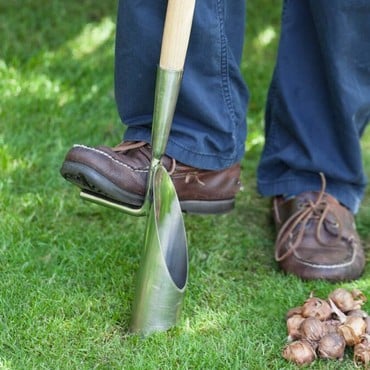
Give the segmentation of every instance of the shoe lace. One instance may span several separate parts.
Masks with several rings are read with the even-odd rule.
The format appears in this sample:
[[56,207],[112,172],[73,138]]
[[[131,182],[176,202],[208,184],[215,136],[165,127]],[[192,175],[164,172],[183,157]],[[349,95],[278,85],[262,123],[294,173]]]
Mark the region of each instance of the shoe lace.
[[[338,242],[341,237],[343,228],[337,217],[334,215],[336,221],[328,220],[327,215],[330,209],[330,205],[324,196],[325,195],[326,181],[324,174],[320,173],[322,184],[322,186],[317,198],[316,201],[308,200],[300,205],[298,211],[288,218],[278,233],[276,241],[275,257],[276,261],[282,261],[291,255],[298,248],[302,241],[307,224],[313,220],[317,220],[317,225],[315,235],[318,242],[327,246],[333,246]],[[334,239],[330,242],[327,240],[323,241],[321,237],[323,225],[325,220],[332,223],[333,226],[338,229],[338,233]],[[277,201],[275,198],[274,203],[274,209],[279,221],[280,223]],[[299,224],[300,226],[298,232],[293,241],[294,232]],[[284,253],[281,253],[287,242],[289,247]]]
[[171,158],[171,166],[168,172],[168,173],[170,176],[175,172],[177,164],[175,159],[173,158]]
[[185,178],[185,183],[187,184],[191,183],[190,182],[195,180],[199,185],[203,186],[207,185],[202,181],[201,181],[197,173],[188,173]]
[[[149,147],[149,144],[143,141],[136,142],[136,141],[130,142],[132,141],[125,141],[112,148],[113,151],[118,152],[125,153],[129,151],[129,150],[138,149],[144,147],[148,145]],[[177,164],[176,160],[173,158],[167,157],[171,159],[171,165],[168,172],[170,176],[171,175],[175,172]]]
[[118,152],[126,153],[128,151],[133,149],[137,149],[146,146],[144,145],[149,145],[145,142],[141,141],[137,142],[126,141],[122,142],[116,146],[112,148],[113,151]]

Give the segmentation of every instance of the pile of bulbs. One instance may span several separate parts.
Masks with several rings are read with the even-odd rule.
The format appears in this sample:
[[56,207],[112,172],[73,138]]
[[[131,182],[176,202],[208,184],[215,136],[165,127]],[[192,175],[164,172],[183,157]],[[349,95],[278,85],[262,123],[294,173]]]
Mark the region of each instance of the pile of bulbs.
[[283,350],[283,357],[288,360],[300,365],[308,364],[314,361],[317,357],[327,359],[342,360],[347,346],[353,348],[354,358],[354,362],[359,365],[363,364],[367,367],[370,363],[370,318],[366,312],[360,308],[366,302],[366,298],[362,292],[356,289],[350,291],[343,288],[338,288],[329,294],[328,299],[326,300],[315,297],[311,294],[302,306],[293,308],[286,313],[288,337],[288,343]]

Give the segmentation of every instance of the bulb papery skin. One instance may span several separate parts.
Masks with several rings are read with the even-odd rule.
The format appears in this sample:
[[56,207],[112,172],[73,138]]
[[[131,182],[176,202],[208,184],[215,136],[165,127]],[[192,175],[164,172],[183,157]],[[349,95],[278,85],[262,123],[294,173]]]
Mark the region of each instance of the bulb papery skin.
[[[356,368],[363,367],[370,370],[370,315],[362,307],[367,300],[363,293],[357,289],[337,288],[327,295],[326,299],[319,298],[313,291],[301,306],[297,306],[288,310],[285,316],[288,334],[287,343],[282,352],[283,358],[300,366],[309,365],[318,358],[329,360],[343,361],[347,346],[353,355],[353,361]],[[337,369],[346,364],[338,364]]]
[[324,322],[323,322],[318,319],[314,317],[308,317],[302,322],[300,328],[301,337],[310,341],[318,341],[326,334],[325,331],[325,327]]
[[369,335],[370,335],[370,318],[369,316],[364,319],[364,320],[366,324],[366,328],[365,333]]
[[300,327],[302,323],[302,322],[307,319],[305,318],[300,315],[293,315],[287,319],[287,323],[288,340],[289,342],[301,338]]
[[347,316],[354,316],[364,318],[364,319],[368,317],[368,316],[367,312],[361,309],[355,309],[347,312]]
[[336,333],[327,334],[320,340],[317,351],[320,358],[331,359],[343,359],[345,347],[346,344],[344,338],[340,334]]
[[343,288],[337,288],[331,293],[330,293],[329,297],[336,305],[342,312],[347,312],[354,309],[355,303],[351,293],[345,289]]
[[345,323],[338,328],[338,332],[343,336],[348,346],[352,346],[356,344],[360,343],[361,337],[366,331],[366,323],[363,318],[354,316],[350,316],[346,319]]
[[338,331],[338,329],[341,324],[340,320],[330,319],[323,322],[323,323],[325,327],[325,334],[333,333],[337,333]]
[[356,289],[349,291],[343,288],[336,288],[333,292],[329,294],[329,299],[331,299],[342,312],[346,313],[353,310],[361,309],[362,305],[367,301],[364,295],[360,290]]
[[299,306],[297,307],[296,307],[289,309],[287,313],[286,314],[286,319],[288,319],[293,316],[302,315],[302,308],[303,307]]
[[289,344],[284,348],[283,353],[283,357],[289,361],[293,362],[299,365],[309,364],[313,362],[317,357],[315,351],[309,342],[305,340],[298,340]]
[[328,302],[319,298],[314,297],[310,297],[312,298],[307,299],[302,307],[302,316],[307,317],[314,317],[322,321],[329,319],[332,313],[332,310]]
[[364,364],[367,368],[370,363],[370,336],[366,334],[361,337],[361,339],[360,343],[356,344],[354,347],[354,361],[357,365]]

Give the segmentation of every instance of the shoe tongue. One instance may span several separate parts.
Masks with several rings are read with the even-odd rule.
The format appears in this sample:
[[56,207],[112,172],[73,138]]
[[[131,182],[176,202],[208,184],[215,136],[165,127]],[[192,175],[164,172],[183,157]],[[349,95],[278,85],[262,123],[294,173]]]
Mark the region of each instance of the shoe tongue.
[[319,193],[317,192],[305,192],[296,196],[299,200],[304,202],[311,201],[315,202],[318,198],[319,197]]
[[290,193],[284,194],[283,195],[283,199],[286,201],[294,199],[298,198],[297,199],[300,201],[304,201],[302,202],[309,201],[316,201],[319,195],[319,192],[313,192],[309,191],[311,192],[304,192],[297,194]]
[[[317,191],[313,191],[311,192],[307,192],[300,194],[295,197],[299,198],[302,201],[311,201],[316,202],[320,196],[321,193]],[[334,204],[339,204],[338,200],[336,198],[326,192],[322,194],[322,198],[321,199],[329,203]]]
[[[145,142],[126,141],[119,144],[115,147],[111,149],[117,153],[121,153],[130,158],[136,166],[141,167],[148,166],[151,161],[152,155],[152,149],[150,144]],[[172,166],[172,159],[164,154],[161,159],[161,162],[168,172]]]
[[295,198],[297,196],[294,194],[287,193],[289,194],[283,194],[282,196],[285,201],[290,200]]

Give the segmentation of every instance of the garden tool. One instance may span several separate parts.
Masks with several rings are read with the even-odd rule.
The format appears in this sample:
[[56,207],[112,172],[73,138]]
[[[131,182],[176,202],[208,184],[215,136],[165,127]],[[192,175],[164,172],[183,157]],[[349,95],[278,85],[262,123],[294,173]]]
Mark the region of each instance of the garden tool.
[[81,193],[82,198],[123,211],[132,215],[147,215],[147,220],[144,247],[138,274],[130,331],[147,335],[152,332],[166,330],[175,325],[179,317],[187,283],[188,269],[188,254],[185,228],[181,209],[174,185],[166,169],[160,162],[166,147],[181,83],[183,70],[190,34],[195,4],[195,0],[168,0],[161,50],[160,61],[157,71],[151,143],[152,147],[152,158],[148,175],[146,195],[142,208],[133,208],[107,200],[83,191]]

